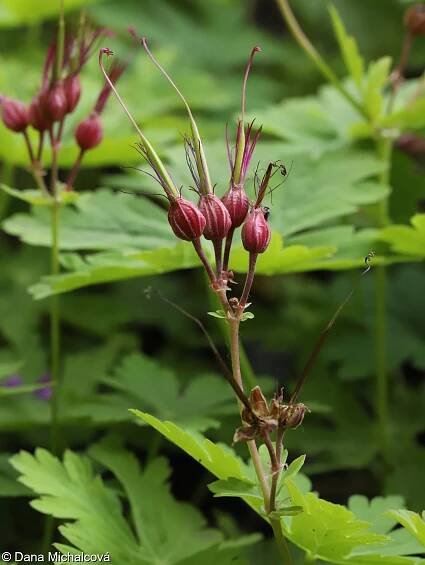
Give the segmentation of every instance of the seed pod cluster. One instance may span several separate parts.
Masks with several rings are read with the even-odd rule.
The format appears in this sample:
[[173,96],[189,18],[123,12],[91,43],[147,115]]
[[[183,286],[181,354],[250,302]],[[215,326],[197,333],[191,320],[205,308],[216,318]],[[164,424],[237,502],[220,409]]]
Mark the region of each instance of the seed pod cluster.
[[245,188],[241,185],[232,184],[229,189],[222,198],[222,201],[228,212],[231,220],[231,227],[234,229],[240,227],[246,218],[249,208],[249,199],[246,193]]
[[242,240],[244,248],[249,252],[253,254],[261,254],[266,250],[269,244],[271,236],[271,231],[267,219],[267,210],[260,206],[258,207],[254,207],[248,215],[242,229]]
[[203,234],[206,239],[213,241],[222,241],[227,235],[232,223],[228,210],[221,200],[214,194],[211,193],[206,195],[201,196],[199,204],[199,209],[205,219],[205,226]]
[[[108,33],[106,29],[92,30],[81,22],[81,27],[75,36],[70,32],[62,37],[63,41],[59,41],[60,29],[57,37],[48,48],[41,76],[40,86],[28,105],[18,100],[0,95],[1,118],[5,127],[10,130],[24,135],[31,169],[38,185],[46,193],[53,193],[57,188],[58,173],[52,166],[50,183],[45,180],[46,174],[43,164],[43,157],[48,143],[52,152],[51,163],[56,161],[52,158],[60,151],[64,129],[64,122],[67,116],[76,110],[81,96],[80,72],[92,53],[97,39]],[[99,146],[103,137],[101,115],[113,86],[125,69],[125,65],[117,62],[110,68],[108,77],[111,81],[102,87],[91,112],[77,126],[74,133],[75,141],[79,148],[80,152],[70,172],[65,185],[65,190],[71,189],[79,170],[85,152]],[[26,131],[30,126],[39,133],[37,149],[32,138]]]
[[196,205],[186,199],[179,197],[171,201],[168,213],[168,220],[173,231],[177,237],[186,241],[194,241],[200,238],[204,231],[206,221],[204,216]]
[[100,118],[97,113],[94,113],[79,124],[75,132],[75,138],[77,143],[81,150],[86,151],[94,148],[101,143],[103,136],[103,130]]

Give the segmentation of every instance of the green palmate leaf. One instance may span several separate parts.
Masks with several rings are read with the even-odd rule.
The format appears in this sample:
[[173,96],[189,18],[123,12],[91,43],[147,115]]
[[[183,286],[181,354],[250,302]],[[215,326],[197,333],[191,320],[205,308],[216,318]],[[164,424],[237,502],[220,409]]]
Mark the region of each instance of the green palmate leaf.
[[214,494],[214,497],[229,497],[252,498],[259,504],[263,504],[263,499],[257,485],[250,481],[233,478],[229,478],[225,480],[218,480],[213,482],[208,485],[209,490]]
[[326,562],[339,564],[390,565],[416,564],[422,560],[413,558],[385,555],[385,544],[391,541],[387,536],[370,531],[370,523],[360,520],[345,507],[328,502],[319,498],[313,493],[302,494],[292,480],[287,480],[287,487],[292,499],[295,504],[303,507],[303,512],[295,516],[282,519],[286,535],[294,543],[305,550],[308,556],[313,560],[320,559]]
[[[270,244],[266,253],[262,255],[258,262],[257,269],[258,274],[272,275],[277,273],[294,272],[309,270],[309,265],[317,261],[324,260],[332,256],[336,252],[336,248],[332,246],[319,246],[310,248],[303,245],[293,245],[285,246],[281,235],[275,232],[273,232]],[[231,264],[233,269],[238,272],[246,272],[248,265],[246,251],[239,246],[231,253]]]
[[339,15],[334,6],[330,6],[330,13],[335,34],[338,41],[341,53],[347,70],[353,79],[358,89],[361,91],[364,72],[364,61],[360,53],[355,39],[349,36]]
[[[175,241],[163,210],[146,199],[141,199],[125,194],[117,194],[105,189],[92,193],[81,194],[76,202],[76,209],[67,208],[62,211],[60,227],[60,249],[70,250],[83,249],[150,249],[174,245]],[[50,246],[51,240],[48,211],[38,208],[34,208],[31,215],[17,214],[7,219],[2,225],[7,233],[18,236],[22,241],[33,245]]]
[[[213,492],[215,497],[234,497],[241,498],[266,520],[267,518],[263,505],[263,497],[253,467],[245,465],[230,448],[212,442],[208,439],[191,431],[187,431],[169,421],[161,421],[147,413],[143,413],[137,410],[131,410],[135,415],[153,427],[170,441],[182,449],[219,479],[209,485],[209,489]],[[294,461],[288,469],[283,472],[278,486],[277,505],[277,510],[287,511],[287,516],[299,510],[288,510],[288,491],[286,487],[286,478],[295,479],[298,485],[303,491],[309,489],[310,484],[306,477],[297,475],[304,460],[304,455]],[[270,464],[267,451],[262,445],[259,451],[265,467]]]
[[417,513],[402,509],[403,510],[392,510],[388,512],[388,515],[396,520],[406,528],[421,544],[423,549],[423,553],[425,553],[425,513],[422,514],[422,516]]
[[364,105],[372,121],[377,122],[382,114],[384,99],[383,93],[383,89],[389,78],[389,74],[391,66],[391,57],[382,57],[382,58],[369,64],[366,81],[364,88]]
[[171,422],[167,421],[162,421],[149,414],[141,412],[137,410],[130,411],[137,417],[155,429],[169,440],[191,456],[213,474],[220,479],[234,478],[243,481],[251,481],[251,474],[249,469],[243,462],[229,447],[215,443],[195,432],[185,430]]
[[0,456],[0,497],[6,497],[27,496],[31,494],[31,490],[26,487],[17,481],[18,476],[16,472],[10,464],[9,460],[12,454],[1,453]]
[[[365,496],[355,495],[350,497],[348,504],[349,509],[359,518],[368,521],[371,525],[371,530],[380,534],[386,534],[391,540],[379,551],[386,555],[418,555],[424,552],[424,548],[407,529],[403,528],[394,529],[398,521],[394,513],[403,512],[408,512],[403,510],[388,512],[395,508],[404,507],[404,498],[397,496],[377,497],[369,501]],[[368,553],[367,546],[363,552]],[[357,550],[358,555],[361,550]]]
[[399,225],[395,225],[384,228],[381,232],[380,239],[390,244],[394,251],[419,258],[425,256],[425,214],[417,214],[412,217],[411,221],[412,227]]
[[124,488],[132,510],[132,518],[139,541],[148,549],[145,557],[149,562],[156,563],[160,562],[177,563],[212,546],[217,544],[223,539],[218,531],[206,529],[206,521],[197,510],[189,505],[174,500],[169,490],[168,482],[171,470],[165,459],[158,459],[147,466],[142,474],[138,461],[134,456],[123,449],[111,446],[109,442],[104,442],[91,447],[90,452],[100,463],[113,472]]
[[[102,383],[106,384],[114,391],[98,395],[92,407],[94,411],[92,416],[98,421],[108,421],[112,418],[116,421],[123,421],[128,420],[128,407],[133,405],[151,412],[162,419],[171,419],[189,429],[202,431],[212,427],[220,427],[220,416],[234,413],[234,399],[230,387],[223,377],[216,375],[206,375],[193,378],[183,388],[174,372],[160,365],[157,361],[138,354],[134,354],[125,358],[112,377],[102,379]],[[86,410],[90,413],[90,405]]]
[[[45,450],[37,449],[34,455],[24,452],[12,457],[12,464],[21,475],[20,481],[40,496],[31,503],[36,510],[70,521],[59,527],[61,535],[72,545],[55,544],[62,552],[109,553],[112,562],[140,565],[161,563],[167,565],[191,563],[192,557],[208,554],[208,550],[215,550],[216,556],[227,556],[228,545],[219,531],[206,528],[206,522],[198,510],[188,504],[176,501],[170,493],[169,484],[170,468],[165,459],[152,460],[142,471],[136,458],[114,440],[108,439],[90,448],[90,453],[106,470],[111,471],[122,486],[130,505],[131,524],[125,519],[118,494],[106,487],[100,476],[94,474],[91,463],[86,457],[67,451],[62,462]],[[234,547],[242,547],[258,541],[258,535],[235,540]]]
[[[317,95],[286,99],[276,105],[267,107],[261,107],[251,114],[249,118],[256,119],[257,123],[262,125],[263,131],[287,142],[279,149],[276,144],[276,153],[282,158],[289,161],[297,154],[308,154],[318,158],[328,151],[334,151],[348,145],[351,140],[353,127],[359,127],[359,116],[357,112],[334,87],[327,85],[320,88]],[[260,151],[265,142],[261,142],[256,149]]]
[[[0,190],[18,199],[28,203],[34,206],[52,206],[54,200],[39,190],[30,189],[28,190],[18,190],[3,184],[0,184]],[[66,204],[75,203],[78,199],[80,195],[76,192],[72,191],[60,191],[58,198],[60,204]]]
[[348,507],[357,517],[372,524],[371,529],[375,532],[381,534],[386,534],[391,531],[396,524],[397,520],[387,514],[388,510],[405,506],[403,497],[398,496],[376,497],[369,501],[366,496],[354,495],[349,498]]
[[64,537],[80,550],[90,552],[109,552],[113,560],[141,565],[144,561],[140,554],[140,546],[123,516],[120,503],[117,495],[108,490],[100,478],[94,474],[88,459],[66,451],[63,463],[43,449],[37,449],[34,456],[24,451],[10,459],[13,466],[21,475],[20,481],[39,495],[31,504],[36,510],[59,518],[76,520],[76,522],[60,527]]
[[74,271],[63,275],[43,277],[40,282],[31,287],[30,291],[34,298],[41,299],[53,294],[67,292],[81,287],[138,277],[154,275],[181,269],[190,268],[201,265],[191,245],[186,243],[179,243],[171,247],[139,252],[110,252],[89,256],[84,260],[75,255],[71,257],[73,263]]

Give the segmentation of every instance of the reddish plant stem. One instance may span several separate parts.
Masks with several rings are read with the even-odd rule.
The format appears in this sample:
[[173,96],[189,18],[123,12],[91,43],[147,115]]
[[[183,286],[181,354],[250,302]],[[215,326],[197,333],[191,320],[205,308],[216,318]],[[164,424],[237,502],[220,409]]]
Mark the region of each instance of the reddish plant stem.
[[229,230],[227,237],[226,237],[224,253],[223,265],[223,269],[224,271],[228,271],[228,269],[230,254],[233,239],[234,231],[235,231],[233,227]]
[[44,141],[45,133],[43,130],[43,132],[39,132],[39,139],[37,153],[36,159],[39,164],[41,162],[44,145]]
[[[240,323],[238,319],[229,319],[230,335],[230,349],[232,364],[233,378],[243,391],[244,390],[240,366],[239,328]],[[255,471],[258,478],[261,490],[263,495],[265,508],[269,508],[269,488],[266,477],[258,451],[255,440],[247,442],[248,447]],[[239,407],[241,413],[243,405],[239,401]]]
[[281,473],[282,465],[281,459],[282,449],[284,430],[283,426],[278,426],[276,437],[275,455],[276,459],[276,470],[272,470],[272,479],[270,491],[270,512],[276,509],[276,503],[277,487]]
[[72,190],[73,184],[79,171],[85,152],[85,150],[81,148],[78,155],[76,160],[71,170],[67,181],[66,184],[65,190],[68,191]]
[[245,283],[241,298],[240,297],[239,306],[242,313],[247,303],[254,278],[255,272],[256,263],[258,254],[254,253],[249,253],[249,259],[248,272],[245,281]]
[[34,153],[30,139],[26,130],[24,130],[23,134],[25,142],[28,152],[31,164],[31,171],[34,178],[39,188],[45,195],[49,195],[48,190],[41,173],[39,163],[34,157]]
[[216,281],[216,277],[214,272],[202,248],[202,243],[201,245],[200,237],[192,241],[194,248],[204,267],[212,284]]
[[213,241],[214,252],[215,254],[216,272],[218,280],[222,279],[223,264],[222,255],[222,247],[223,241],[221,240],[217,240]]
[[52,162],[51,167],[50,186],[50,190],[51,194],[55,199],[57,196],[57,191],[58,169],[58,143],[54,135],[52,126],[49,130],[49,135],[51,147]]

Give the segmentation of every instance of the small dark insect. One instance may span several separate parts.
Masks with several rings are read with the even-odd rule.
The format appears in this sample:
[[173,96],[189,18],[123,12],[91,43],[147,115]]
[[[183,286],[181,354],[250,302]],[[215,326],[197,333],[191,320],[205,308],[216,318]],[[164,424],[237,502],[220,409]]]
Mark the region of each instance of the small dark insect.
[[272,163],[273,167],[274,167],[279,170],[282,176],[287,176],[288,172],[286,167],[284,163],[280,160],[276,160],[276,161]]
[[270,213],[270,208],[266,206],[262,207],[262,208],[265,220],[268,221],[271,211]]

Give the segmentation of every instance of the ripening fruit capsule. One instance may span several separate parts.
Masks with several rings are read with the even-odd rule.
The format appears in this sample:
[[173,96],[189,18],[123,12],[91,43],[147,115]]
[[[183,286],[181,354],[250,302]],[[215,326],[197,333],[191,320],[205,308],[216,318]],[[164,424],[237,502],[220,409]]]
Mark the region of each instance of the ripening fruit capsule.
[[222,198],[222,201],[230,215],[232,228],[238,228],[244,221],[247,215],[249,207],[249,200],[244,188],[239,185],[232,185]]
[[75,138],[80,149],[85,150],[93,149],[101,143],[103,136],[103,130],[100,118],[97,114],[93,113],[79,124],[75,132]]
[[404,20],[405,25],[412,35],[425,35],[425,4],[415,4],[407,9],[405,13]]
[[263,207],[256,207],[249,213],[243,225],[241,235],[244,248],[249,252],[255,254],[263,253],[267,248],[269,244],[271,236],[271,232],[265,215],[266,213]]
[[29,112],[29,119],[30,123],[34,128],[40,132],[42,132],[46,130],[50,127],[51,121],[48,117],[44,109],[43,99],[43,95],[39,93],[32,101],[30,105]]
[[68,105],[64,87],[63,83],[58,82],[49,89],[43,96],[43,101],[44,109],[48,116],[52,121],[59,121],[63,119],[67,113],[67,109]]
[[29,124],[29,110],[27,106],[19,100],[4,98],[2,101],[2,119],[5,126],[9,129],[15,132],[23,132]]
[[206,221],[203,215],[195,204],[181,197],[171,200],[168,215],[168,220],[173,231],[177,237],[186,241],[193,241],[199,238],[202,234],[205,227]]
[[210,194],[200,196],[199,209],[206,221],[205,227],[203,234],[206,239],[214,241],[220,241],[226,237],[230,229],[232,222],[228,211],[222,201],[213,193],[208,193]]
[[64,88],[65,96],[67,104],[67,113],[72,113],[76,107],[79,101],[81,93],[81,86],[79,78],[77,74],[72,74],[65,78],[64,83]]

